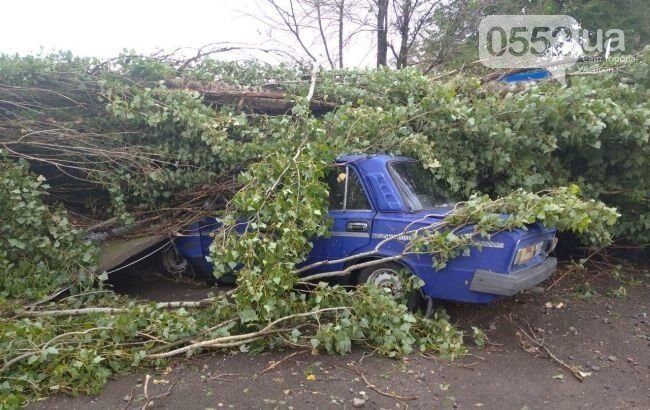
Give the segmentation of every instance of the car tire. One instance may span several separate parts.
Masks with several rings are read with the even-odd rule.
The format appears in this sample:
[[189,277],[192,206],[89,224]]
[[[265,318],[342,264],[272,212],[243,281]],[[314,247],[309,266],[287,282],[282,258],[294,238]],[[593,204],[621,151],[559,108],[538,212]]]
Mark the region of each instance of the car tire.
[[173,244],[170,244],[159,251],[157,255],[157,267],[159,272],[167,276],[176,277],[193,277],[193,273],[189,261],[181,255]]
[[[356,281],[358,285],[372,283],[380,287],[385,287],[390,289],[391,293],[396,300],[401,300],[404,296],[405,290],[402,275],[400,271],[406,269],[402,266],[394,263],[385,263],[367,267],[361,270],[358,275]],[[406,304],[410,311],[417,311],[422,307],[424,298],[422,296],[420,290],[415,290],[409,297]]]

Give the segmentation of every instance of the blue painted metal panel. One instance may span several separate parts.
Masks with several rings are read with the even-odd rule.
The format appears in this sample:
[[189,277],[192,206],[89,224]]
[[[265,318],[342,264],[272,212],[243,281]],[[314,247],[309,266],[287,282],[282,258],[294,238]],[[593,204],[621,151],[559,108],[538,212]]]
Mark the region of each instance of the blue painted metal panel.
[[506,75],[500,78],[500,81],[508,83],[533,82],[542,80],[547,79],[551,77],[550,71],[543,69],[538,69],[536,70],[531,70],[512,74]]

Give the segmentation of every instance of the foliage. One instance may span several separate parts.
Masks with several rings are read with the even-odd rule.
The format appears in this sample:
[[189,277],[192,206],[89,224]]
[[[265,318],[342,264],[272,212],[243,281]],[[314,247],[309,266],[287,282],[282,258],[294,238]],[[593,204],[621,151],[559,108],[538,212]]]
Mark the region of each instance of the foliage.
[[576,285],[573,291],[576,297],[582,300],[591,300],[594,296],[598,294],[598,293],[594,288],[590,282],[584,282]]
[[37,177],[29,173],[25,162],[15,163],[0,156],[0,208],[2,212],[2,222],[0,231],[0,298],[25,299],[33,299],[40,298],[64,285],[72,283],[78,286],[88,286],[93,278],[90,269],[95,262],[96,250],[93,245],[83,241],[79,232],[70,225],[66,212],[60,209],[50,209],[43,201],[43,197],[48,187],[42,177]]
[[[114,306],[127,306],[127,311],[116,314],[96,314],[64,317],[12,318],[0,318],[0,351],[5,361],[22,356],[26,357],[2,369],[0,387],[0,408],[11,408],[19,405],[28,397],[43,396],[59,392],[66,393],[98,393],[111,375],[122,373],[139,366],[146,353],[157,340],[176,341],[196,334],[199,329],[205,330],[213,317],[218,315],[218,306],[209,314],[191,314],[183,309],[167,312],[150,305],[136,305],[132,302],[108,297],[92,301],[96,304],[109,303]],[[222,329],[216,332],[226,332]]]
[[201,61],[195,66],[190,68],[185,75],[190,79],[208,83],[216,81],[227,85],[251,88],[262,87],[276,84],[283,89],[289,84],[301,84],[305,78],[305,72],[303,68],[289,66],[282,64],[276,66],[252,61],[234,62],[220,61],[207,59]]
[[487,341],[487,336],[484,331],[479,328],[475,326],[472,326],[472,336],[473,340],[477,347],[481,348],[481,349],[485,347],[486,339]]
[[[327,231],[327,187],[322,183],[326,162],[309,152],[309,146],[298,148],[298,154],[287,158],[289,154],[280,152],[271,156],[266,163],[253,165],[240,177],[246,186],[231,200],[232,210],[223,220],[227,228],[219,231],[211,247],[216,274],[223,274],[240,264],[244,266],[238,273],[238,286],[235,297],[240,307],[257,313],[254,318],[263,320],[289,313],[288,301],[278,295],[293,288],[299,278],[294,274],[296,264],[302,261],[311,248],[310,238],[324,235]],[[251,221],[240,236],[237,231],[237,225],[242,219]]]
[[[390,357],[406,355],[418,350],[452,358],[463,353],[462,336],[450,323],[444,312],[437,312],[431,320],[408,311],[404,300],[395,300],[387,290],[370,285],[350,288],[321,283],[300,287],[294,265],[310,250],[308,244],[296,233],[298,228],[310,233],[318,232],[323,216],[315,211],[324,206],[326,191],[316,186],[322,174],[303,172],[304,186],[295,194],[277,195],[288,189],[286,182],[275,184],[247,184],[269,194],[250,204],[250,225],[257,223],[256,235],[245,236],[240,250],[250,249],[251,255],[224,255],[226,261],[237,261],[243,264],[233,298],[219,297],[204,302],[190,313],[182,307],[137,304],[110,294],[98,298],[82,294],[48,306],[49,311],[71,309],[62,315],[34,317],[27,311],[18,310],[0,319],[0,354],[5,360],[0,375],[0,386],[5,406],[54,392],[97,392],[111,375],[126,372],[134,367],[161,364],[162,352],[170,352],[169,356],[197,351],[209,347],[256,349],[284,346],[301,346],[333,353],[348,353],[354,344],[362,344]],[[615,211],[594,201],[580,202],[574,188],[549,191],[540,196],[519,191],[493,202],[484,197],[475,197],[448,215],[443,223],[432,226],[430,231],[416,237],[413,241],[438,257],[450,258],[473,241],[491,232],[525,225],[537,221],[552,223],[563,229],[593,232],[592,241],[607,240],[604,229],[617,218]],[[322,160],[294,154],[277,160],[276,173],[284,178],[287,163],[303,170],[320,169]],[[296,216],[282,221],[270,219],[267,226],[260,226],[268,211],[276,210],[286,214],[286,206],[295,210]],[[472,235],[449,234],[441,237],[436,235],[443,228],[468,224],[474,227]],[[74,311],[90,304],[95,308],[102,306],[118,308],[114,311],[90,312]],[[238,222],[229,218],[238,213],[234,207],[224,218],[234,228]],[[248,179],[263,177],[253,169]],[[180,345],[188,346],[176,354],[172,349]],[[197,339],[206,341],[204,345],[192,345]],[[506,211],[512,213],[506,219],[500,215]],[[299,217],[303,225],[295,226]],[[417,288],[417,282],[406,287]]]
[[[189,312],[185,309],[166,310],[153,304],[143,305],[110,295],[90,300],[85,296],[52,306],[60,309],[71,308],[92,302],[93,306],[120,307],[120,312],[36,317],[0,318],[0,354],[5,363],[0,372],[0,408],[13,407],[27,399],[57,393],[97,393],[112,375],[124,373],[141,366],[162,365],[161,360],[149,356],[157,351],[168,350],[178,343],[188,343],[192,340],[236,336],[263,327],[267,322],[253,318],[244,310],[239,310],[225,299],[219,298],[197,310]],[[329,314],[314,314],[315,319],[288,320],[281,329],[264,335],[264,339],[247,338],[226,346],[258,350],[276,346],[302,346],[333,353],[348,353],[354,343],[362,342],[388,356],[408,355],[415,347],[451,358],[463,352],[461,335],[440,312],[432,319],[425,319],[410,313],[382,289],[367,287],[354,290],[320,284],[309,298],[303,293],[286,291],[294,313],[308,313],[327,306],[337,306],[341,313]]]
[[[9,406],[53,392],[96,392],[108,377],[136,366],[161,364],[159,353],[190,354],[208,347],[254,349],[298,345],[335,353],[347,353],[354,344],[369,346],[388,356],[402,356],[418,349],[452,357],[463,353],[462,337],[441,311],[432,320],[410,312],[383,290],[368,285],[358,288],[302,283],[296,267],[311,250],[311,239],[327,233],[327,188],[322,178],[335,157],[341,153],[389,151],[418,157],[436,180],[465,201],[440,224],[418,234],[409,249],[434,253],[437,268],[469,248],[475,241],[499,231],[540,223],[580,234],[588,244],[607,244],[617,212],[597,200],[602,197],[624,214],[619,233],[641,242],[648,240],[648,138],[647,61],[638,64],[637,71],[575,81],[570,88],[559,88],[550,83],[519,90],[492,89],[471,77],[436,82],[414,70],[320,73],[316,97],[340,104],[338,110],[319,117],[311,115],[304,97],[308,85],[299,70],[203,61],[186,67],[170,61],[127,54],[106,63],[60,55],[41,58],[0,57],[0,89],[3,99],[0,142],[13,157],[33,159],[30,165],[61,177],[62,168],[78,188],[81,178],[93,188],[91,205],[78,203],[78,191],[66,192],[70,185],[53,185],[63,178],[47,178],[64,205],[100,217],[117,216],[126,221],[164,209],[202,209],[223,181],[238,178],[236,191],[227,192],[221,204],[211,203],[209,212],[221,219],[225,227],[217,233],[211,251],[217,276],[239,266],[237,289],[228,297],[218,297],[196,311],[135,304],[109,295],[98,299],[79,295],[48,307],[57,310],[89,306],[120,307],[122,311],[34,317],[21,310],[21,303],[12,300],[0,320],[0,352],[5,366],[0,373],[3,406]],[[67,223],[63,212],[42,203],[44,187],[27,175],[26,167],[3,161],[1,209],[13,216],[3,238],[14,238],[31,245],[30,258],[14,262],[18,254],[0,249],[2,257],[25,268],[6,267],[26,281],[34,271],[48,288],[24,296],[27,284],[2,283],[7,295],[35,299],[94,262],[94,252]],[[173,88],[168,81],[178,76],[203,83],[217,77],[230,84],[261,86],[263,76],[269,75],[298,102],[290,116],[245,115],[235,107],[210,107],[197,92]],[[67,250],[54,254],[38,247],[41,236]],[[192,342],[232,336],[236,339],[197,346]],[[18,204],[27,204],[38,211],[30,216]],[[43,260],[43,271],[28,270]],[[534,194],[528,192],[568,185]],[[591,199],[578,198],[580,189]],[[30,218],[28,230],[22,218]]]
[[648,24],[650,13],[642,0],[615,1],[607,0],[577,0],[559,1],[537,0],[456,0],[436,10],[433,16],[435,23],[424,38],[421,46],[419,59],[422,65],[440,70],[463,67],[481,71],[481,66],[468,67],[477,62],[478,32],[479,22],[484,17],[490,15],[568,15],[576,19],[584,29],[589,30],[592,41],[596,38],[597,30],[621,29],[624,33],[626,50],[629,54],[643,49],[650,41],[650,33]]
[[[504,89],[464,76],[434,81],[415,70],[342,70],[318,73],[316,97],[341,105],[334,113],[304,121],[300,133],[319,132],[338,153],[387,151],[415,156],[428,166],[436,179],[461,199],[476,191],[496,196],[521,188],[531,191],[577,183],[587,196],[620,208],[623,217],[616,233],[632,242],[648,243],[650,222],[647,194],[649,186],[647,167],[650,110],[646,96],[650,53],[641,53],[630,67],[597,77],[573,78],[571,87],[558,87],[552,81],[521,89]],[[96,205],[97,195],[87,199],[80,210],[77,191],[69,198],[64,190],[58,195],[67,205],[101,220],[115,214],[128,221],[132,214],[186,203],[198,186],[218,186],[226,178],[263,159],[267,153],[288,149],[300,139],[290,132],[294,120],[289,117],[248,116],[227,106],[217,110],[204,104],[200,94],[167,86],[179,74],[176,62],[127,54],[107,63],[64,55],[0,58],[0,82],[13,86],[35,88],[0,89],[6,101],[14,101],[17,93],[25,98],[3,109],[12,121],[2,122],[0,142],[10,141],[12,150],[26,158],[51,137],[52,123],[60,130],[55,140],[76,167],[45,154],[51,173],[64,165],[66,172],[90,181],[110,199],[111,207]],[[301,69],[248,63],[241,65],[205,59],[183,68],[180,78],[205,82],[215,78],[233,86],[261,86],[270,83],[291,95],[305,96],[309,85]],[[94,150],[79,147],[79,141]],[[206,197],[194,200],[202,205]]]
[[[633,242],[644,243],[650,241],[648,193],[650,188],[650,175],[646,172],[648,155],[650,151],[650,106],[647,99],[647,70],[650,54],[646,53],[624,74],[635,82],[621,82],[621,75],[610,74],[597,78],[575,78],[571,87],[558,87],[552,83],[545,83],[518,90],[499,89],[491,91],[475,79],[445,82],[429,82],[414,72],[403,71],[390,76],[392,83],[380,72],[368,76],[369,87],[358,86],[365,98],[358,107],[344,106],[331,116],[332,135],[343,134],[370,141],[378,134],[394,151],[417,157],[430,169],[435,178],[457,196],[466,197],[472,192],[478,191],[492,195],[503,195],[519,187],[533,192],[547,187],[577,183],[588,197],[601,200],[620,209],[623,217],[616,230],[619,236]],[[349,91],[333,98],[350,101]]]
[[[568,187],[544,191],[539,194],[534,194],[519,190],[492,201],[486,196],[474,196],[462,207],[456,210],[447,220],[450,225],[455,226],[462,225],[468,222],[473,223],[473,229],[482,236],[486,236],[493,232],[521,228],[534,223],[540,223],[547,227],[556,227],[559,231],[585,234],[584,241],[597,247],[605,246],[611,242],[609,227],[615,224],[619,215],[614,208],[608,207],[602,203],[594,200],[585,201],[579,198],[579,189],[575,184]],[[499,215],[508,215],[503,217]]]
[[609,290],[607,293],[607,296],[613,297],[615,298],[622,299],[626,298],[628,294],[627,290],[624,286],[620,286],[619,288]]
[[516,229],[525,229],[535,223],[539,223],[547,227],[555,227],[561,232],[573,232],[583,236],[584,242],[600,247],[610,244],[611,240],[610,227],[614,225],[619,215],[614,208],[610,208],[597,201],[583,201],[577,195],[578,187],[574,185],[568,188],[559,188],[538,194],[534,194],[519,190],[493,201],[487,196],[473,196],[466,202],[460,205],[440,223],[435,224],[428,228],[419,230],[411,242],[414,251],[433,254],[434,266],[438,269],[444,268],[449,260],[469,252],[472,246],[481,246],[474,243],[484,238],[490,238],[494,233]]
[[352,292],[337,286],[331,287],[321,283],[313,298],[320,306],[334,306],[351,305],[351,315],[320,327],[311,340],[311,345],[316,348],[322,348],[329,352],[348,353],[354,343],[359,343],[390,357],[407,355],[416,350],[434,352],[445,358],[452,359],[465,351],[460,333],[449,323],[447,315],[441,311],[436,312],[432,319],[425,319],[421,315],[409,312],[405,305],[396,301],[386,290],[369,285],[361,287]]

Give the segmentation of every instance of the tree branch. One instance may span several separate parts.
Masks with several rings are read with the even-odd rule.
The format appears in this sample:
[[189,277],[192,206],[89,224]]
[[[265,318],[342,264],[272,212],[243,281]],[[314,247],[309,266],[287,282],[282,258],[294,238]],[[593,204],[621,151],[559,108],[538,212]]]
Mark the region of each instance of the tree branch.
[[150,354],[144,357],[150,359],[155,359],[166,358],[185,353],[204,347],[227,347],[232,344],[259,338],[271,332],[276,325],[285,321],[301,317],[312,316],[332,311],[347,310],[351,308],[347,307],[333,307],[331,308],[325,308],[314,311],[295,314],[286,316],[278,319],[270,323],[258,331],[244,334],[220,337],[196,343],[177,349],[168,352],[156,354]]

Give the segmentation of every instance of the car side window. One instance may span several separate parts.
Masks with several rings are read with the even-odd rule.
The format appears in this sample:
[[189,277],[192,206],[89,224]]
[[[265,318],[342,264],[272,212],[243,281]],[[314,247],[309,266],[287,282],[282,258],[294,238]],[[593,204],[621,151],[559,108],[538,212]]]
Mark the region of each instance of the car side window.
[[348,179],[349,179],[348,184],[347,200],[345,209],[360,210],[367,210],[371,209],[368,199],[359,179],[358,174],[354,170],[350,169]]
[[340,210],[344,209],[345,187],[345,182],[338,177],[342,172],[345,176],[345,172],[344,168],[336,167],[327,172],[327,180],[329,191],[329,210]]
[[327,173],[327,180],[329,187],[329,192],[330,210],[344,210],[348,209],[357,210],[366,210],[371,209],[368,199],[355,170],[349,167],[337,167]]

